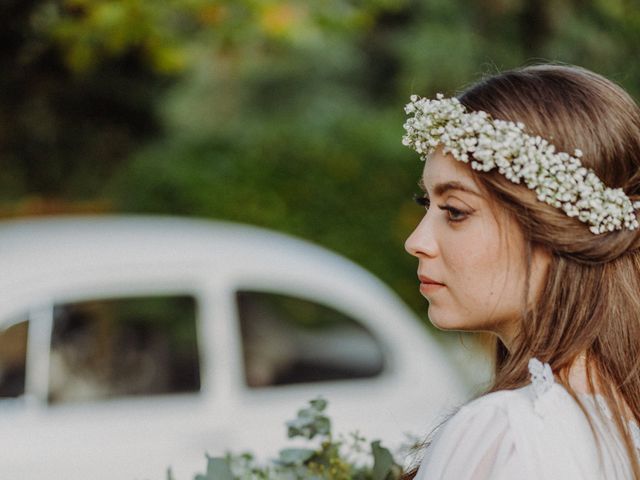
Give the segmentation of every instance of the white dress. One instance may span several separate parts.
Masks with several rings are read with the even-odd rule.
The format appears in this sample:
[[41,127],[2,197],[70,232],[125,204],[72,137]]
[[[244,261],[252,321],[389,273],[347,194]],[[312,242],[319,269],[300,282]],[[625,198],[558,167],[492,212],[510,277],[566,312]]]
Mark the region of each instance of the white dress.
[[[596,430],[601,437],[601,462],[596,444],[587,420],[577,404],[563,386],[555,381],[550,367],[534,358],[529,361],[531,384],[518,389],[493,392],[466,404],[434,433],[433,441],[426,451],[415,480],[453,480],[518,479],[527,480],[554,479],[573,480],[632,479],[631,468],[621,438],[614,433],[614,424],[603,398],[598,395],[580,394],[595,424]],[[635,422],[629,421],[628,425],[637,450],[640,451],[640,430]]]

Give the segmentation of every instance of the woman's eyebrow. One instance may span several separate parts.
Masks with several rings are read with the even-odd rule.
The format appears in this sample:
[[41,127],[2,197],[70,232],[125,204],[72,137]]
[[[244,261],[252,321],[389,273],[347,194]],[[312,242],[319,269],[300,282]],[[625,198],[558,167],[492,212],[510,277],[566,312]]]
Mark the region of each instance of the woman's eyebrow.
[[[438,196],[442,195],[448,191],[453,190],[457,190],[472,194],[481,197],[482,195],[470,187],[469,187],[458,181],[450,181],[448,182],[439,183],[434,186],[433,193]],[[419,187],[426,193],[428,192],[421,177],[418,182]]]

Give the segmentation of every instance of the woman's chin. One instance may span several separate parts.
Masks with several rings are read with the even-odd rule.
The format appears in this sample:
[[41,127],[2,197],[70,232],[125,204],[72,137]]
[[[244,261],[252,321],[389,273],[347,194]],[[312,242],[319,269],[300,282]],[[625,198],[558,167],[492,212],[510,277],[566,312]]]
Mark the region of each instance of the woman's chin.
[[449,315],[443,315],[439,312],[435,311],[430,308],[428,312],[429,319],[432,325],[437,328],[441,330],[468,330],[469,327],[465,328],[465,323],[460,321],[460,317],[453,318]]

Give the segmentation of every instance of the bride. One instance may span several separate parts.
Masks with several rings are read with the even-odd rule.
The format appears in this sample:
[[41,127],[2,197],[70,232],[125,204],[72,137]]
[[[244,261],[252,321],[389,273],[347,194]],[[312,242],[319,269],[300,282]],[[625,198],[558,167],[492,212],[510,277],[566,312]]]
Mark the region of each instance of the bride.
[[418,261],[419,290],[429,301],[429,319],[440,330],[490,331],[495,337],[495,362],[491,387],[441,423],[427,438],[424,459],[404,479],[639,479],[640,417],[640,228],[636,214],[640,215],[640,108],[623,89],[599,75],[575,66],[539,65],[506,72],[482,80],[455,98],[410,98],[403,141],[426,161],[420,184],[425,193],[417,199],[427,210],[404,246]]

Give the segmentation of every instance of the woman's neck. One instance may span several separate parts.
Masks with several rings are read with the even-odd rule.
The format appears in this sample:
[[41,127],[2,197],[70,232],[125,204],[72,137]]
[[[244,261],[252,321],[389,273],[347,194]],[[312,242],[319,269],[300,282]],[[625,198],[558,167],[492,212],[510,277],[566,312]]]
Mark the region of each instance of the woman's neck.
[[588,380],[586,366],[586,357],[584,353],[581,353],[574,361],[569,371],[569,378],[568,380],[571,387],[578,393],[589,394],[600,393],[599,385],[597,383],[597,379],[594,379],[595,392],[591,390]]

